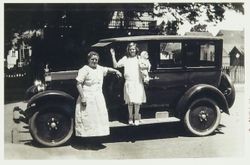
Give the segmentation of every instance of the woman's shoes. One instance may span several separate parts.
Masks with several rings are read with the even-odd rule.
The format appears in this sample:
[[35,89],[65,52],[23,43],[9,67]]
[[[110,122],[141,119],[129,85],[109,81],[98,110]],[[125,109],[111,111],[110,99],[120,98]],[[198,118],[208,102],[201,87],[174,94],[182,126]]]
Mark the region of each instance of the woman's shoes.
[[133,125],[134,124],[132,119],[129,119],[128,123],[129,125]]
[[[141,120],[140,113],[136,118],[135,117],[131,118],[129,118],[128,123],[129,125],[133,125],[138,126],[140,123],[140,118]],[[134,120],[133,122],[133,118],[135,118],[135,119]]]
[[138,126],[140,122],[138,121],[140,120],[135,120],[133,123],[133,120],[129,120],[128,123],[129,125],[133,125]]
[[139,120],[135,120],[134,123],[135,126],[138,126],[139,124]]

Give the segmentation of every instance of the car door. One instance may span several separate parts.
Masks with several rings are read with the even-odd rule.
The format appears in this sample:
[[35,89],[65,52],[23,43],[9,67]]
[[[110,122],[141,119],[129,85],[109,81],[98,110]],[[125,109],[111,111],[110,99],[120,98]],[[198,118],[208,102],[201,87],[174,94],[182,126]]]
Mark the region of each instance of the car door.
[[221,49],[216,45],[218,45],[218,41],[206,40],[192,40],[190,41],[185,41],[184,45],[185,67],[188,74],[188,86],[192,86],[198,84],[207,84],[215,86],[219,86],[218,85],[220,78],[219,78],[221,74],[220,63],[219,61],[221,60],[218,55],[221,51]]
[[147,107],[170,107],[175,104],[184,92],[186,88],[187,79],[187,75],[184,69],[183,64],[183,43],[180,41],[156,41],[158,42],[151,43],[149,47],[149,55],[152,66],[151,70],[149,74],[150,78],[149,84],[145,86],[145,88],[147,99],[147,103],[142,106]]

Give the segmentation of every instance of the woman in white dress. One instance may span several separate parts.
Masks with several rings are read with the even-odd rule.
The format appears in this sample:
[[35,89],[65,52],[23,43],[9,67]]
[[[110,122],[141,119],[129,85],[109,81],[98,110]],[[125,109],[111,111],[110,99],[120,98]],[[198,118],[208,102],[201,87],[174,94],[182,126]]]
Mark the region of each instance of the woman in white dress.
[[[124,76],[125,80],[124,89],[124,99],[126,104],[128,104],[128,108],[129,116],[128,123],[131,124],[138,125],[139,123],[140,116],[139,112],[141,103],[147,102],[146,101],[146,97],[143,83],[142,78],[140,74],[139,62],[138,55],[139,51],[136,44],[132,42],[128,44],[127,49],[127,56],[122,57],[118,62],[117,62],[114,49],[111,48],[110,51],[112,56],[113,64],[114,68],[124,67]],[[133,113],[133,109],[134,111],[134,116]]]
[[79,92],[79,96],[77,100],[75,114],[75,135],[81,137],[102,136],[109,135],[109,123],[108,114],[105,101],[102,90],[103,79],[106,74],[110,72],[111,73],[115,73],[120,77],[123,75],[119,71],[112,68],[102,66],[98,65],[99,57],[97,52],[92,51],[88,53],[88,65],[83,66],[78,72],[78,74],[76,78],[77,82],[77,88]]

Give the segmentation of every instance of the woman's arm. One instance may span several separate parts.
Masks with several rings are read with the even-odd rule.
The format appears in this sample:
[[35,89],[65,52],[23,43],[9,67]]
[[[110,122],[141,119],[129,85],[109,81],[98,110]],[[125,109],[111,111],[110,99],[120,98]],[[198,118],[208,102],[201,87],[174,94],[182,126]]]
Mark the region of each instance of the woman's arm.
[[109,73],[115,73],[118,77],[122,77],[122,76],[121,72],[115,69],[108,67],[107,66],[108,72]]
[[110,50],[110,51],[112,59],[114,69],[115,68],[117,68],[118,67],[117,62],[115,55],[115,51],[112,47]]
[[81,83],[78,81],[77,82],[77,89],[79,93],[81,100],[82,105],[86,106],[86,100],[83,90]]

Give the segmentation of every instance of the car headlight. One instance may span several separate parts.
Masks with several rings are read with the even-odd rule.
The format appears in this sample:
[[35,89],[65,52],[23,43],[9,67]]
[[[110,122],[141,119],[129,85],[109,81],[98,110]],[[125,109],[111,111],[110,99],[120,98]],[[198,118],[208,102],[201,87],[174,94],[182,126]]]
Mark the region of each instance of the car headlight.
[[36,87],[38,92],[46,90],[45,89],[45,85],[41,82],[43,81],[37,80],[36,81],[35,79],[34,84]]

